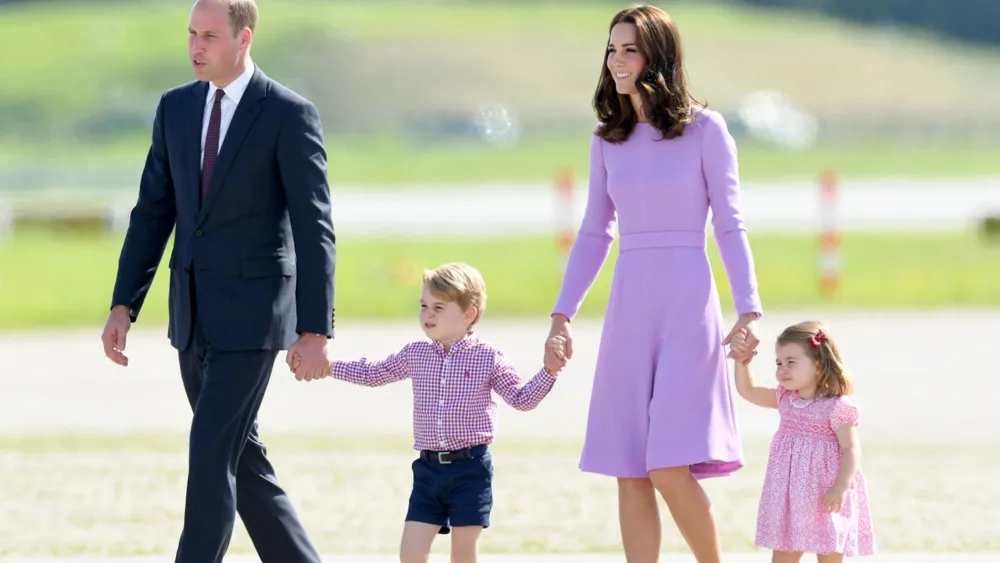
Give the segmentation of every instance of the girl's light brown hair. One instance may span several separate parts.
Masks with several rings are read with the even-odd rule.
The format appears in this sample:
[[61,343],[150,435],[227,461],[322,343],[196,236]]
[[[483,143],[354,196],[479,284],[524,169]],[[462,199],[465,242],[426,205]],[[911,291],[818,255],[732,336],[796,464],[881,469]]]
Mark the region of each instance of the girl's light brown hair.
[[826,327],[820,321],[805,321],[788,327],[778,336],[777,343],[783,345],[794,343],[801,345],[805,350],[808,357],[815,361],[818,367],[818,392],[821,396],[834,397],[849,395],[853,392],[853,382],[846,370],[838,346]]
[[[646,60],[646,67],[635,83],[648,121],[661,133],[665,140],[681,136],[686,126],[695,120],[695,104],[705,107],[703,103],[697,101],[689,94],[680,35],[674,20],[662,9],[647,5],[639,5],[619,11],[612,19],[608,29],[609,37],[614,26],[620,23],[630,23],[636,27],[637,47]],[[593,99],[593,107],[600,123],[596,133],[600,138],[613,143],[623,142],[628,139],[638,120],[629,96],[619,94],[607,62],[608,52],[606,49],[598,83]]]

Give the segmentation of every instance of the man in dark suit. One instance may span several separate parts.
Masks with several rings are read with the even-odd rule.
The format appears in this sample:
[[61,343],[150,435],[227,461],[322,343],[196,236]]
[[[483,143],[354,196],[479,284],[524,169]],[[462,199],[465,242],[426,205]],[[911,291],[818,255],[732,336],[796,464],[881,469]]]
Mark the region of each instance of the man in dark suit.
[[253,0],[198,0],[191,10],[188,47],[197,81],[166,91],[157,105],[151,143],[119,261],[111,310],[102,338],[107,357],[123,366],[129,363],[123,352],[130,324],[136,321],[172,231],[176,238],[169,260],[169,340],[179,352],[180,373],[193,412],[184,522],[176,558],[177,563],[222,562],[238,512],[263,563],[319,563],[319,558],[273,470],[257,434],[257,415],[279,350],[288,350],[286,361],[298,353],[297,379],[313,380],[330,370],[325,348],[333,333],[335,241],[320,117],[312,103],[267,77],[248,57],[258,12]]

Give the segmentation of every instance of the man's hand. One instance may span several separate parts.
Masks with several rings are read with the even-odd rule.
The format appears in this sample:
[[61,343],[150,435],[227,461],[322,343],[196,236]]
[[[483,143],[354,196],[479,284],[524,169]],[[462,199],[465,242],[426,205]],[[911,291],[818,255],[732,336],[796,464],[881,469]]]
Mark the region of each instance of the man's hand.
[[[297,352],[293,352],[291,362],[290,367],[293,374],[299,367],[301,363],[301,359]],[[315,378],[319,379],[332,376],[332,373],[328,372],[317,378]],[[331,371],[332,369],[332,360],[331,362]]]
[[313,334],[302,334],[289,348],[286,355],[286,362],[298,381],[309,381],[326,377],[331,369],[331,362],[327,354],[328,339],[325,335]]
[[118,365],[128,366],[128,358],[124,354],[127,334],[131,326],[129,307],[122,305],[116,305],[111,309],[101,337],[106,357]]

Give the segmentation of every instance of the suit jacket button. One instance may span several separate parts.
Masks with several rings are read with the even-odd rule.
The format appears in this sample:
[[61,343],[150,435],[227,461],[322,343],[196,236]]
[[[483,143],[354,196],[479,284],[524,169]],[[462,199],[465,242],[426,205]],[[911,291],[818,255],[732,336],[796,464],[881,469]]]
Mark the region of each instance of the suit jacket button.
[[197,238],[198,237],[202,236],[202,232],[199,228],[198,230],[195,230],[194,234]]

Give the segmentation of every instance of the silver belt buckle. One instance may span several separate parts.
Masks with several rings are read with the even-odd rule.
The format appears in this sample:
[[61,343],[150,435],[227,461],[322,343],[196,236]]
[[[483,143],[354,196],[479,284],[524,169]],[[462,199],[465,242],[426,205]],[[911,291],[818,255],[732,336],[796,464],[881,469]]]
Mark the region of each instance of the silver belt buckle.
[[444,456],[449,454],[452,452],[437,452],[437,454],[438,462],[442,464],[450,464],[453,463],[449,460],[444,460]]

